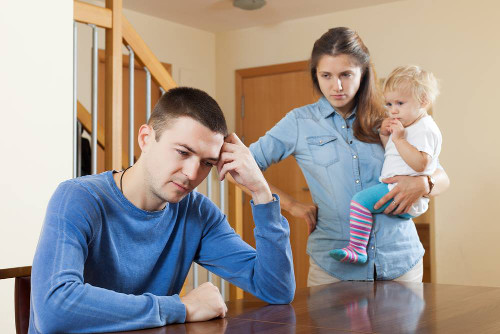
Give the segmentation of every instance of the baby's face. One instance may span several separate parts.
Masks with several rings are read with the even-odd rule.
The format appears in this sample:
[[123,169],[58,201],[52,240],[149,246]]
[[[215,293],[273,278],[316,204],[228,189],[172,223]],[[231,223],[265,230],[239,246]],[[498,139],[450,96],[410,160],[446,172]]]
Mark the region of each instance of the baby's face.
[[389,117],[397,119],[401,122],[404,127],[406,127],[414,123],[422,114],[426,112],[422,105],[415,99],[413,95],[409,89],[401,89],[403,90],[389,91],[384,92],[384,95],[386,104],[385,105],[388,112]]

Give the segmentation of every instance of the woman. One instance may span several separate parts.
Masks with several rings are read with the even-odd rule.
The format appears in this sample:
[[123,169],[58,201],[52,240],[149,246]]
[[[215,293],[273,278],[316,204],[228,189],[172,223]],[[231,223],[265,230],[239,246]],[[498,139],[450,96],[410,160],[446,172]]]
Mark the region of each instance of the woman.
[[413,202],[425,195],[437,195],[448,187],[449,181],[445,172],[440,168],[430,177],[397,176],[386,180],[390,183],[397,183],[396,187],[377,203],[377,208],[389,200],[393,200],[384,213],[375,216],[373,231],[368,246],[368,262],[362,266],[335,261],[327,254],[330,249],[343,247],[349,239],[349,205],[351,197],[361,190],[378,182],[384,157],[384,150],[380,143],[378,129],[385,115],[380,95],[376,88],[376,81],[368,50],[356,32],[344,27],[331,29],[315,42],[310,60],[311,76],[315,89],[323,95],[316,103],[298,108],[290,112],[268,132],[249,148],[262,171],[292,154],[303,172],[317,207],[300,203],[278,189],[271,187],[272,191],[280,195],[282,208],[290,212],[294,216],[306,219],[311,233],[308,240],[307,252],[311,260],[307,286],[331,283],[341,280],[399,280],[421,282],[423,274],[422,258],[424,253],[413,221],[395,216],[409,210]]

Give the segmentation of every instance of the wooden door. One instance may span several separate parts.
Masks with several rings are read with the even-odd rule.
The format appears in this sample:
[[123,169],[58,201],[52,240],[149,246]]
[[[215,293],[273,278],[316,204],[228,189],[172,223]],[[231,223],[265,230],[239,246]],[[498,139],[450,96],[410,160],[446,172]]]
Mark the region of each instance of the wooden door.
[[[134,150],[135,161],[140,157],[140,148],[137,141],[138,130],[141,125],[146,123],[146,73],[141,65],[136,61],[134,65],[134,141],[135,145]],[[128,146],[129,134],[128,130],[129,126],[129,59],[128,55],[123,55],[123,70],[122,119],[123,128],[122,135],[122,146],[124,154],[123,157],[123,167],[128,166]],[[105,57],[104,50],[99,50],[98,79],[98,124],[104,128],[105,122],[105,96],[104,92],[105,88]],[[158,84],[152,78],[151,83],[151,108],[153,109],[161,94]],[[104,159],[104,150],[98,145],[98,160],[97,173],[105,172]],[[162,63],[169,73],[171,74],[171,64]]]
[[[294,63],[241,70],[236,72],[237,97],[237,133],[247,146],[256,141],[270,129],[292,109],[315,102],[318,97],[314,94],[307,61]],[[303,174],[292,156],[270,167],[264,174],[267,181],[289,194],[298,200],[307,203],[313,203]],[[291,243],[294,261],[294,266],[297,288],[306,286],[309,263],[309,258],[306,253],[306,246],[308,235],[307,226],[304,220],[294,218],[282,209],[282,213],[289,221],[291,233]],[[243,239],[255,248],[255,241],[253,232],[254,226],[248,195],[244,195],[243,204]],[[249,298],[248,294],[244,297]]]

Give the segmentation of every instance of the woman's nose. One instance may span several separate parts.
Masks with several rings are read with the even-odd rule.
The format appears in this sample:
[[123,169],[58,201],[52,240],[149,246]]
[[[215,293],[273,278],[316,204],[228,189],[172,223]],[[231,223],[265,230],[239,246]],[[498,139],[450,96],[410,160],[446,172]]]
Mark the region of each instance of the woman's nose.
[[343,89],[342,83],[340,79],[341,78],[336,78],[338,79],[333,79],[334,83],[334,90],[338,92],[342,91]]

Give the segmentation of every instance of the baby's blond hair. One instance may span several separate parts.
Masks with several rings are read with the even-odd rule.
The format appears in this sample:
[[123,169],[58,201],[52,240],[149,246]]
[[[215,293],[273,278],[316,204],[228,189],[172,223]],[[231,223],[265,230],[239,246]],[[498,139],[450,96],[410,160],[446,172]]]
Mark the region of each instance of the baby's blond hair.
[[414,97],[420,104],[425,105],[429,108],[434,102],[439,93],[438,83],[437,80],[433,74],[415,65],[409,65],[405,66],[399,66],[392,71],[384,83],[383,92],[400,90],[404,87],[409,88]]

